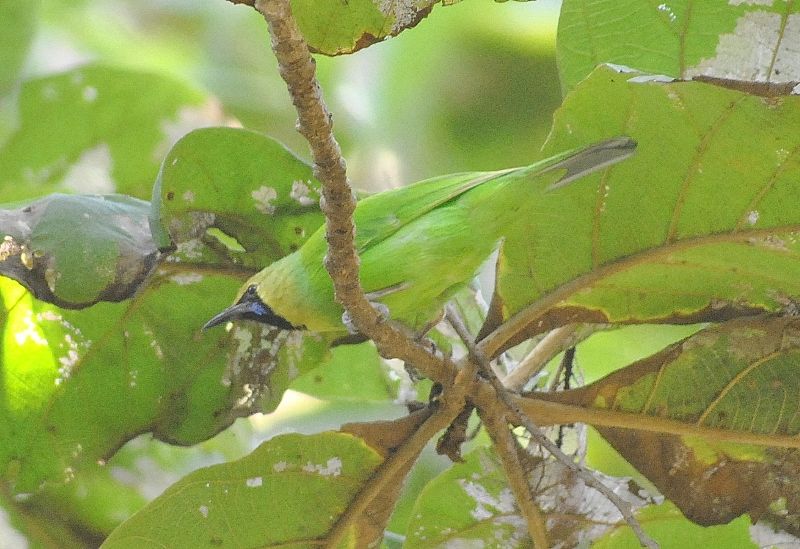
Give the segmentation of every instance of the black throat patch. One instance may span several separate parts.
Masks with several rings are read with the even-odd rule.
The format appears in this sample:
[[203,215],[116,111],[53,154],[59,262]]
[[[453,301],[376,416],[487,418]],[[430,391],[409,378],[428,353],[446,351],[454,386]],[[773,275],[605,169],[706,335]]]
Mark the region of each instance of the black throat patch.
[[262,300],[258,295],[257,290],[255,285],[250,285],[237,303],[238,304],[248,304],[247,311],[240,314],[239,318],[258,322],[273,326],[280,329],[287,330],[299,330],[304,328],[300,326],[295,326],[283,317],[277,314],[267,305]]

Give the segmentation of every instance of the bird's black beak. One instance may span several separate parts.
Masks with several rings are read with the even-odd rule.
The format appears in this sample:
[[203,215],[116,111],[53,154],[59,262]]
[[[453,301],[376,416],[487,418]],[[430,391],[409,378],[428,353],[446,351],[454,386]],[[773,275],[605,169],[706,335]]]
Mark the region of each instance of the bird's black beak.
[[272,311],[272,309],[264,303],[258,295],[255,286],[250,286],[245,292],[237,303],[226,309],[213,317],[203,326],[203,330],[234,320],[252,320],[286,330],[293,330],[298,329],[285,319]]

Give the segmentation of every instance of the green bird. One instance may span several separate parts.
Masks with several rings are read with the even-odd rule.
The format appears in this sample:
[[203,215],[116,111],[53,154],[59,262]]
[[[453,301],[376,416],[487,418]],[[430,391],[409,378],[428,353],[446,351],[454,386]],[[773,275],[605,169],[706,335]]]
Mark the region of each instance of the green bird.
[[[388,308],[391,318],[417,330],[435,318],[452,295],[467,284],[496,247],[513,220],[525,214],[525,203],[588,174],[623,160],[633,154],[637,143],[626,137],[617,137],[548,158],[529,166],[493,172],[456,174],[435,178],[397,189],[376,194],[359,201],[354,214],[357,250],[361,260],[360,279],[362,287],[371,301],[378,301]],[[342,307],[335,301],[332,282],[322,263],[327,247],[323,226],[313,234],[299,250],[271,264],[248,280],[239,292],[233,305],[207,321],[205,328],[240,319],[253,320],[285,330],[307,329],[314,332],[347,334]]]

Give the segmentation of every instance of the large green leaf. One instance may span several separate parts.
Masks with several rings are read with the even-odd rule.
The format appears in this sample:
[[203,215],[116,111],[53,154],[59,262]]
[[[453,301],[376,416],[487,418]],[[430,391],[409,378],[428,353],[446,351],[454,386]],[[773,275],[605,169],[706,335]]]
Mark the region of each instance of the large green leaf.
[[193,444],[214,435],[238,417],[275,408],[290,381],[321,361],[328,344],[317,338],[297,335],[275,342],[276,333],[253,323],[234,328],[231,332],[202,333],[200,327],[209,316],[227,306],[237,280],[217,275],[161,272],[131,300],[119,304],[101,303],[80,311],[63,310],[35,300],[19,286],[6,279],[0,279],[5,308],[0,385],[0,467],[18,491],[32,491],[46,480],[59,481],[81,470],[84,464],[108,458],[126,441],[143,432],[151,432],[159,439],[180,444]]
[[24,205],[18,205],[13,209],[0,209],[0,233],[6,236],[0,247],[0,273],[21,282],[39,299],[67,308],[83,308],[100,301],[119,301],[131,297],[155,266],[159,256],[151,236],[148,223],[150,204],[124,195],[90,196],[54,194]]
[[353,435],[329,432],[311,436],[293,434],[276,437],[263,444],[250,455],[238,461],[200,469],[181,480],[112,533],[103,545],[107,549],[157,547],[220,547],[244,548],[263,546],[305,547],[315,545],[315,540],[324,537],[336,520],[382,460],[382,456]]
[[800,323],[796,318],[740,319],[709,328],[585,387],[560,393],[538,394],[537,398],[592,410],[582,420],[599,424],[600,433],[690,518],[700,524],[722,524],[746,512],[757,518],[770,511],[773,519],[790,525],[800,514],[800,494],[795,481],[800,470],[796,441],[800,430],[800,405],[795,397],[800,390],[800,380],[795,372],[800,352]]
[[220,116],[213,106],[204,103],[204,96],[185,85],[158,75],[92,65],[26,82],[20,92],[20,125],[0,150],[0,187],[3,201],[12,201],[57,191],[105,194],[117,191],[144,198],[148,196],[161,159],[175,140],[193,127],[219,121]]
[[[130,248],[126,261],[135,256],[151,270],[142,246],[155,256],[147,222],[149,205],[137,200],[54,195],[8,214],[7,262],[24,276],[37,275],[39,287],[56,295],[55,303],[74,306],[108,298],[114,288],[114,299],[134,298],[118,305],[103,304],[81,311],[60,310],[34,300],[14,285],[4,283],[5,318],[2,396],[14,405],[2,409],[0,464],[19,490],[30,490],[45,480],[60,480],[67,470],[79,470],[82,463],[105,458],[138,433],[150,431],[160,439],[183,444],[196,443],[218,432],[237,417],[275,408],[292,380],[322,362],[329,342],[309,334],[281,334],[250,322],[227,331],[199,332],[203,322],[227,305],[244,278],[261,265],[286,253],[322,222],[315,200],[297,190],[302,187],[311,195],[310,168],[275,142],[250,132],[220,128],[191,134],[168,157],[154,197],[158,215],[150,215],[153,228],[167,227],[161,236],[177,248],[140,287],[141,277],[133,277],[117,252],[120,242]],[[16,234],[21,220],[31,234]],[[240,201],[223,207],[229,197],[242,197]],[[252,253],[238,251],[241,241]]]
[[[165,158],[153,191],[151,225],[158,245],[163,249],[175,249],[163,266],[164,271],[173,275],[173,279],[189,279],[201,282],[206,273],[217,273],[229,279],[230,287],[223,295],[230,300],[246,276],[298,248],[324,221],[318,206],[319,196],[311,167],[274,140],[254,132],[231,128],[206,128],[193,131],[178,141]],[[284,391],[293,380],[322,362],[329,342],[313,334],[300,333],[280,334],[266,326],[247,323],[235,327],[227,334],[221,330],[209,332],[206,337],[219,339],[220,345],[228,349],[228,370],[252,391],[243,411],[258,403],[266,413],[278,405]]]
[[[236,377],[228,386],[222,384],[226,352],[211,338],[200,338],[199,327],[205,311],[226,302],[213,296],[214,289],[227,288],[225,279],[209,277],[202,291],[197,284],[165,284],[142,291],[133,301],[119,304],[101,303],[81,311],[67,311],[35,300],[14,282],[0,278],[0,286],[6,311],[3,316],[2,379],[0,386],[0,467],[20,492],[34,490],[44,481],[68,478],[86,462],[90,463],[112,454],[121,444],[141,432],[152,431],[160,438],[186,444],[207,438],[232,422],[231,409],[244,392]],[[181,343],[195,340],[191,346]]]
[[[544,151],[547,155],[612,134],[628,134],[638,142],[637,155],[599,175],[594,175],[551,193],[529,205],[509,229],[500,263],[498,288],[508,316],[526,309],[513,326],[516,332],[528,326],[527,334],[572,321],[632,323],[718,320],[741,314],[783,310],[800,291],[800,264],[795,233],[800,225],[800,161],[795,132],[800,122],[800,97],[790,96],[767,99],[699,82],[666,82],[601,66],[570,95],[555,116],[554,129]],[[603,98],[605,109],[597,110],[597,98]]]
[[[254,132],[231,128],[207,128],[193,131],[176,143],[164,160],[153,191],[153,231],[158,245],[164,249],[175,243],[178,248],[177,260],[229,266],[233,265],[260,268],[297,249],[324,221],[318,206],[319,199],[318,186],[313,177],[311,167],[274,140]],[[218,229],[208,234],[210,228]]]
[[625,65],[646,72],[684,78],[701,75],[746,81],[775,82],[800,81],[800,66],[795,45],[800,41],[800,6],[792,2],[705,0],[701,2],[690,0],[678,0],[661,3],[632,0],[564,0],[559,24],[557,53],[563,89],[571,90],[600,63],[610,62]]

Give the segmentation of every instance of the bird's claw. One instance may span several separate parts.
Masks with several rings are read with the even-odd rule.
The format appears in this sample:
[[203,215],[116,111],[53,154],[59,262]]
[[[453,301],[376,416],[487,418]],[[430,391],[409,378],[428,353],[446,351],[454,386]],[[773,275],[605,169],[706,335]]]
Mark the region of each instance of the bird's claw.
[[[348,311],[345,311],[342,315],[342,322],[350,334],[355,335],[359,333]],[[379,316],[381,321],[388,319],[390,316],[388,307],[380,302],[370,302],[370,305],[375,309]]]

